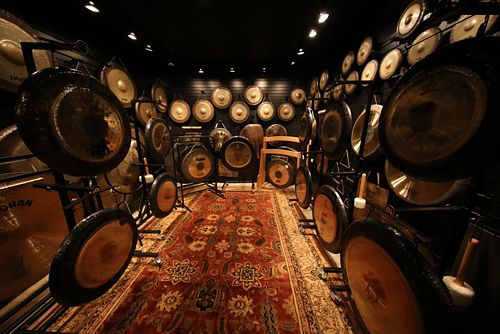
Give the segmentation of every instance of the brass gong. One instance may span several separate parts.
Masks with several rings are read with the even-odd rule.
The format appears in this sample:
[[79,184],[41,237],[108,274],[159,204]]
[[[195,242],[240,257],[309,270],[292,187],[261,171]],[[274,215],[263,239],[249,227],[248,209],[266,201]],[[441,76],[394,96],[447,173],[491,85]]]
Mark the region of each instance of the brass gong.
[[260,104],[257,110],[257,114],[259,118],[263,121],[269,121],[273,119],[275,115],[275,110],[274,105],[270,102],[269,101],[265,101]]
[[191,111],[189,106],[184,100],[176,99],[177,100],[173,100],[171,104],[168,112],[171,119],[175,122],[180,124],[184,123],[188,121],[190,117]]
[[388,52],[384,57],[379,67],[379,74],[382,80],[386,80],[392,77],[399,68],[403,59],[403,55],[400,49],[396,48]]
[[232,104],[230,108],[229,115],[232,121],[236,123],[243,123],[247,121],[250,116],[250,111],[248,106],[242,101],[237,101]]
[[[266,175],[270,183],[275,187],[279,189],[283,189],[288,187],[292,185],[295,179],[296,165],[296,159],[292,157],[276,155],[272,155],[269,163],[266,164]],[[289,150],[294,150],[287,148],[282,148]]]
[[128,108],[132,106],[132,101],[137,98],[137,93],[136,86],[130,75],[127,71],[123,66],[116,63],[108,63],[101,69],[100,74],[100,79],[101,83],[105,84],[115,95],[124,107]]
[[256,85],[249,85],[245,90],[243,95],[245,101],[248,105],[255,106],[262,102],[264,96],[261,88]]
[[[452,28],[450,36],[450,43],[454,43],[464,39],[471,38],[476,36],[479,29],[480,25],[484,23],[486,15],[476,15],[472,16],[468,15],[463,15],[458,19],[458,23]],[[487,24],[485,28],[485,32],[489,31],[497,20],[497,15],[490,15]]]
[[[378,70],[379,64],[377,60],[370,60],[365,66],[362,72],[361,76],[361,80],[365,81],[369,81],[374,80],[377,74]],[[366,87],[368,84],[363,82],[362,86]]]
[[324,70],[320,77],[319,84],[319,89],[322,91],[324,91],[328,83],[329,78],[329,74],[328,70]]
[[[38,42],[30,26],[15,16],[5,11],[0,10],[0,87],[15,93],[24,79],[28,76],[21,47],[20,42]],[[33,56],[37,70],[52,67],[52,62],[49,51],[41,50],[33,50]]]
[[167,216],[174,208],[177,203],[177,186],[176,182],[167,175],[167,173],[162,173],[155,179],[151,187],[149,198],[153,215],[158,218],[162,218]]
[[285,122],[291,121],[294,118],[295,114],[295,107],[290,103],[286,102],[284,103],[283,103],[279,106],[277,114],[279,119]]
[[112,185],[118,185],[125,186],[132,185],[137,182],[140,175],[140,170],[138,166],[132,165],[140,163],[138,155],[137,148],[138,143],[133,139],[130,144],[129,150],[127,154],[117,167],[110,171],[107,175],[109,180]]
[[319,91],[318,90],[314,96],[314,100],[313,105],[315,111],[317,111],[319,110],[319,106],[321,101],[321,96]]
[[222,162],[227,169],[234,171],[240,171],[245,169],[251,166],[254,162],[256,158],[255,156],[255,152],[251,143],[246,138],[238,136],[234,136],[226,141],[223,145],[221,149],[221,157]]
[[295,174],[295,178],[294,182],[295,186],[295,193],[299,206],[304,209],[307,209],[311,203],[311,201],[318,188],[319,184],[319,177],[317,173],[315,167],[310,169],[304,165],[301,165],[297,170]]
[[[382,113],[382,105],[372,104],[370,110],[370,117],[367,130],[364,151],[364,156],[366,159],[370,159],[374,158],[380,154],[381,150],[379,141],[378,136],[378,127],[381,111]],[[357,119],[352,129],[351,136],[351,144],[353,149],[355,153],[359,155],[360,151],[361,138],[366,112],[366,108],[360,115]]]
[[[0,131],[0,157],[11,157],[32,154],[23,141],[20,135],[16,125],[12,125]],[[9,162],[0,163],[0,174],[21,173],[33,172],[47,168],[45,164],[35,157]]]
[[325,114],[321,127],[321,146],[326,156],[331,159],[336,159],[344,152],[351,133],[352,123],[352,118],[349,106],[344,102],[332,102],[330,105]]
[[167,111],[168,107],[168,102],[166,90],[164,86],[159,82],[157,80],[152,86],[151,90],[151,94],[152,100],[153,100],[160,102],[154,105],[159,112],[164,113]]
[[[285,127],[279,124],[272,124],[267,128],[265,133],[266,137],[281,136],[287,136],[287,131]],[[271,146],[279,146],[283,143],[281,142],[269,142],[268,144]]]
[[181,163],[181,172],[185,179],[191,182],[202,182],[206,181],[213,175],[215,168],[215,159],[212,153],[202,146],[195,146],[190,149],[188,153],[184,154]]
[[299,121],[299,129],[298,134],[299,140],[302,145],[307,145],[312,140],[313,144],[316,138],[316,120],[312,109],[306,109],[303,113]]
[[232,94],[230,90],[226,87],[222,86],[219,86],[213,91],[211,96],[211,100],[215,107],[219,109],[225,109],[231,105],[232,99]]
[[142,97],[137,100],[140,100],[135,103],[135,105],[136,117],[140,124],[141,124],[145,126],[150,119],[153,118],[157,117],[157,113],[155,108],[153,104],[149,102],[145,102],[141,100],[149,100],[149,98],[143,97]]
[[[345,93],[349,95],[354,93],[355,90],[357,86],[357,84],[355,83],[344,84]],[[346,81],[355,81],[359,80],[359,75],[358,71],[352,71],[347,77]]]
[[210,122],[213,118],[215,114],[215,110],[212,104],[209,100],[203,99],[198,99],[193,106],[193,115],[196,120],[201,123],[206,123]]
[[407,59],[409,64],[413,65],[422,59],[435,51],[439,45],[442,35],[441,31],[438,27],[434,27],[424,31],[413,41],[412,46],[409,50],[407,54]]
[[173,141],[170,128],[168,124],[164,119],[160,118],[156,118],[154,119],[150,119],[145,128],[145,140],[147,151],[152,158],[159,163],[163,163],[171,149]]
[[346,75],[351,69],[354,62],[354,57],[355,59],[354,53],[353,51],[349,51],[346,56],[345,56],[341,66],[341,73],[342,75]]
[[344,85],[337,85],[333,88],[333,92],[332,95],[334,100],[336,101],[340,101],[341,98],[343,93],[344,87]]
[[312,80],[310,87],[310,95],[313,96],[318,92],[318,79],[316,78]]
[[409,36],[413,32],[423,19],[427,6],[425,0],[415,0],[409,4],[403,12],[398,21],[397,28],[397,34],[399,38],[405,38]]
[[373,41],[372,37],[366,37],[361,44],[358,50],[356,58],[357,65],[360,66],[364,64],[367,60],[373,48]]
[[223,123],[221,123],[223,127],[217,127],[218,123],[216,126],[210,133],[209,136],[211,137],[216,151],[220,151],[222,147],[222,146],[226,141],[232,137],[231,133],[227,130]]
[[294,88],[290,93],[290,99],[294,105],[302,105],[304,102],[306,98],[306,94],[304,90],[301,88]]

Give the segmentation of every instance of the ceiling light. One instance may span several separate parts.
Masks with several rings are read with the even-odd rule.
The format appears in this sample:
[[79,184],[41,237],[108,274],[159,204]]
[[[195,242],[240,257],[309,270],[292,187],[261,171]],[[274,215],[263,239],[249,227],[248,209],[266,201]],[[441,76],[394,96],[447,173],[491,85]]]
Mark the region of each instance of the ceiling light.
[[312,38],[316,37],[317,33],[318,32],[314,29],[310,29],[312,30],[310,31],[308,36],[311,38]]
[[303,55],[305,52],[304,53],[303,49],[299,49],[298,53],[296,54],[299,55]]
[[173,62],[169,62],[168,65],[170,67],[174,67],[174,63]]
[[293,61],[289,64],[292,66],[295,65],[295,61]]
[[94,2],[90,1],[85,5],[85,8],[92,12],[97,13],[99,12],[99,9],[95,6]]
[[198,73],[203,74],[204,72],[202,68],[201,67],[198,71]]
[[329,17],[329,14],[326,12],[321,12],[319,15],[318,19],[318,23],[321,24],[325,22]]
[[137,40],[137,37],[134,32],[130,32],[128,35],[129,38],[133,40]]
[[263,72],[266,72],[266,68],[264,66],[262,69]]
[[231,67],[230,70],[231,73],[234,73],[235,71],[233,67]]
[[151,46],[150,45],[146,45],[145,47],[145,51],[146,49],[147,51],[152,52],[153,50]]

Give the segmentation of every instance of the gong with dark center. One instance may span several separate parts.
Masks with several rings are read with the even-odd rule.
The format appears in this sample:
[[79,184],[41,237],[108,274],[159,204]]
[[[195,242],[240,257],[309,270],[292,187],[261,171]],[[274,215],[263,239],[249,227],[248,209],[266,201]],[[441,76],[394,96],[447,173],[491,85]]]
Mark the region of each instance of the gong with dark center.
[[222,127],[217,127],[217,126],[211,131],[209,135],[212,139],[212,141],[216,151],[220,151],[222,147],[222,146],[228,139],[232,137],[231,133],[227,130],[223,123],[219,123],[222,124]]
[[[372,159],[377,157],[381,152],[380,144],[378,137],[378,127],[379,123],[380,115],[382,111],[382,105],[375,104],[371,105],[370,112],[370,117],[366,134],[364,153],[363,155],[365,159]],[[352,129],[351,136],[351,144],[353,149],[355,153],[359,155],[360,151],[362,133],[366,112],[366,108],[360,115],[356,121]]]
[[[278,124],[272,124],[267,128],[265,133],[266,137],[281,136],[287,136],[287,132],[286,128],[282,125]],[[282,142],[278,141],[271,141],[273,142],[268,142],[268,145],[276,147],[282,145]]]
[[128,265],[135,250],[138,232],[134,219],[128,212],[118,209],[103,209],[87,217],[72,229],[61,244],[54,257],[51,265],[49,277],[49,286],[52,297],[59,303],[65,306],[76,306],[98,298],[111,288],[119,279]]
[[200,146],[193,146],[187,153],[183,154],[181,161],[181,171],[184,178],[191,182],[203,182],[209,179],[213,174],[215,170],[215,159],[212,153],[204,147]]
[[161,83],[157,81],[152,85],[151,90],[151,96],[152,100],[159,102],[154,105],[159,112],[164,113],[167,111],[168,107],[168,101],[166,89]]
[[49,68],[37,72],[25,80],[19,90],[19,100],[16,110],[16,121],[19,132],[27,147],[42,161],[53,169],[70,175],[81,176],[92,176],[105,173],[114,168],[124,159],[130,147],[131,133],[129,119],[123,108],[112,92],[93,77],[71,69],[55,69]]
[[101,83],[106,85],[115,95],[123,106],[127,108],[131,107],[133,101],[137,96],[137,91],[136,86],[129,73],[123,66],[116,63],[109,63],[102,68],[100,72],[100,79]]
[[153,118],[157,117],[157,114],[155,106],[150,102],[148,102],[149,98],[143,97],[142,97],[138,99],[138,100],[135,104],[136,117],[140,124],[144,126],[146,125],[151,118]]
[[257,159],[261,159],[260,158],[261,149],[263,145],[264,134],[263,130],[262,125],[258,124],[248,124],[244,126],[239,135],[248,139],[251,143],[256,153]]
[[158,175],[154,181],[151,187],[149,198],[152,212],[155,217],[160,218],[166,217],[174,208],[177,202],[177,186],[176,182],[172,179],[165,173]]
[[316,120],[313,111],[310,109],[306,109],[303,113],[299,121],[299,140],[302,145],[307,145],[310,141],[314,142],[316,137]]
[[155,118],[149,120],[146,126],[145,131],[145,139],[147,150],[148,152],[155,161],[159,163],[163,163],[170,150],[172,146],[172,139],[171,132],[170,128],[168,124],[164,119],[160,118]]
[[426,1],[422,0],[415,0],[408,5],[401,15],[398,21],[397,28],[397,34],[399,38],[405,38],[409,36],[417,27],[423,19],[424,15],[426,12],[427,6]]
[[295,195],[298,203],[301,208],[307,209],[311,203],[313,196],[317,191],[319,184],[319,177],[317,172],[315,168],[310,169],[303,165],[301,165],[297,170],[295,174],[295,178],[294,182],[295,186]]
[[320,137],[321,141],[321,146],[326,156],[331,159],[336,159],[344,152],[350,137],[352,122],[351,112],[349,106],[344,102],[335,102],[330,104],[324,117],[321,128],[321,133]]
[[278,110],[277,114],[279,119],[285,122],[290,122],[288,121],[294,120],[293,119],[295,115],[295,107],[290,103],[286,102],[281,104],[278,108]]
[[342,238],[341,249],[341,264],[344,282],[350,289],[354,305],[365,331],[373,334],[392,333],[438,333],[450,331],[452,303],[451,296],[438,275],[417,249],[413,242],[408,239],[390,225],[374,218],[367,218],[348,225]]
[[322,185],[314,195],[313,208],[313,216],[317,229],[319,239],[323,247],[329,251],[337,254],[340,250],[340,245],[343,232],[349,222],[346,208],[338,192],[332,187],[328,185]]
[[240,171],[248,168],[252,166],[255,162],[256,157],[254,149],[251,143],[246,138],[239,136],[234,136],[226,141],[223,145],[221,149],[221,160],[225,167],[230,170],[235,171]]
[[219,86],[213,91],[211,96],[211,100],[215,107],[219,109],[225,109],[231,105],[232,99],[232,94],[230,90],[226,87],[222,86]]
[[306,95],[305,91],[301,88],[294,88],[290,93],[290,99],[293,104],[297,105],[301,105],[305,102],[306,96]]
[[[269,162],[266,165],[266,174],[267,178],[271,184],[275,187],[279,189],[283,189],[288,187],[293,184],[295,179],[296,165],[296,159],[293,157],[277,155],[272,155]],[[281,149],[285,149],[295,151],[288,148],[280,148]]]
[[193,115],[196,120],[201,123],[206,123],[210,122],[213,118],[215,114],[215,111],[214,107],[210,101],[205,99],[198,99],[193,106]]
[[262,102],[264,96],[262,90],[259,86],[255,85],[249,85],[245,90],[243,95],[245,101],[248,105],[255,106]]
[[417,38],[413,41],[412,46],[409,50],[407,54],[407,60],[410,65],[413,65],[422,59],[434,52],[438,48],[442,35],[441,31],[438,27],[434,27],[426,30],[417,36]]

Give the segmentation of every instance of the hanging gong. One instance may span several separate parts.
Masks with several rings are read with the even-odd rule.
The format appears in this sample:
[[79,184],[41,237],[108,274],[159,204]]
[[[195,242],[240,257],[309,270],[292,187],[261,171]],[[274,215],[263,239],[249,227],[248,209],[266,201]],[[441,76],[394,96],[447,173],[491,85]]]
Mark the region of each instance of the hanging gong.
[[55,170],[71,175],[80,176],[91,176],[103,174],[116,167],[125,157],[129,149],[131,134],[129,119],[125,111],[111,91],[92,77],[75,70],[48,68],[37,72],[25,80],[19,90],[19,100],[16,110],[16,121],[19,132],[27,147],[42,161]]
[[334,101],[339,101],[341,100],[344,88],[344,85],[336,85],[333,89],[333,93],[332,93]]
[[346,56],[345,56],[341,66],[341,73],[342,75],[346,75],[351,69],[354,62],[354,53],[353,51],[349,51]]
[[110,171],[107,175],[108,179],[112,185],[118,185],[125,186],[132,185],[137,182],[140,175],[140,170],[138,166],[132,165],[140,163],[138,155],[137,148],[138,143],[134,140],[132,140],[127,154],[117,167]]
[[229,115],[232,121],[236,123],[243,123],[247,121],[249,119],[250,115],[250,111],[248,106],[242,101],[237,101],[232,104],[230,108]]
[[329,251],[333,253],[339,253],[340,249],[340,244],[343,232],[349,222],[346,208],[338,192],[332,187],[328,185],[322,185],[314,195],[313,208],[313,216],[317,229],[319,239],[322,246]]
[[65,306],[76,306],[94,300],[109,290],[120,278],[128,265],[135,250],[138,234],[137,227],[133,218],[129,213],[120,209],[103,209],[85,218],[70,231],[55,254],[51,265],[49,277],[49,285],[51,296],[59,303]]
[[101,83],[105,84],[115,95],[123,106],[127,108],[132,107],[132,102],[137,96],[137,92],[135,84],[130,75],[124,67],[116,63],[109,63],[102,68],[100,72],[100,79]]
[[[12,92],[16,92],[22,81],[28,76],[21,47],[20,42],[38,42],[30,26],[15,16],[5,11],[0,10],[0,87]],[[52,62],[49,51],[41,50],[33,50],[33,56],[37,70],[52,67]]]
[[275,115],[275,110],[274,105],[270,102],[269,101],[265,101],[260,104],[257,110],[257,114],[259,118],[263,121],[269,121],[273,119]]
[[318,92],[318,79],[316,78],[312,80],[310,87],[310,95],[313,96]]
[[295,107],[290,103],[286,102],[284,103],[283,103],[279,106],[277,114],[279,119],[285,122],[290,122],[288,121],[294,120],[293,119],[295,115]]
[[375,334],[390,333],[438,333],[450,331],[451,315],[453,304],[450,294],[441,279],[422,255],[412,241],[407,238],[399,231],[390,225],[374,218],[368,218],[349,224],[343,235],[341,245],[341,263],[344,283],[350,287],[354,306],[364,325],[362,331]]
[[245,90],[243,96],[244,94],[244,99],[247,104],[253,106],[255,106],[262,102],[264,96],[261,88],[256,85],[249,85]]
[[322,74],[321,75],[319,82],[319,89],[322,91],[324,91],[328,83],[329,78],[329,74],[328,70],[324,70]]
[[[267,128],[265,133],[266,137],[281,136],[287,136],[287,131],[285,127],[279,124],[272,124]],[[274,141],[276,142],[268,142],[268,145],[276,147],[282,145],[282,142],[278,141]]]
[[321,128],[321,146],[326,156],[331,159],[337,159],[343,152],[344,154],[350,136],[352,125],[352,120],[350,108],[345,102],[333,102],[328,108],[323,120]]
[[306,94],[304,90],[301,88],[294,88],[290,93],[290,99],[293,104],[298,105],[302,105],[304,102],[306,98]]
[[146,147],[148,152],[155,162],[160,163],[164,163],[167,156],[172,146],[172,138],[170,129],[168,123],[164,119],[160,118],[153,118],[155,119],[150,119],[146,126],[145,131],[145,137]]
[[[372,159],[378,156],[381,152],[380,144],[378,137],[378,127],[379,123],[380,115],[382,111],[382,105],[372,104],[370,110],[370,117],[367,130],[364,151],[364,158],[368,160]],[[354,151],[359,156],[361,143],[362,129],[363,129],[366,112],[366,107],[356,121],[352,129],[351,138],[351,144]]]
[[500,39],[496,38],[475,38],[452,44],[435,52],[414,65],[398,82],[389,96],[380,119],[379,138],[384,152],[391,163],[406,174],[416,178],[428,181],[445,181],[465,178],[482,169],[495,159],[496,155],[486,153],[490,143],[500,142],[499,133],[495,128],[500,120],[499,114],[495,111],[499,109],[498,88],[500,84],[498,78]]
[[135,103],[135,105],[136,117],[140,124],[144,126],[146,125],[151,118],[153,118],[157,117],[156,109],[152,103],[148,102],[140,101],[143,100],[149,100],[148,98],[142,97],[137,100],[140,100]]
[[303,165],[301,165],[296,172],[294,181],[295,185],[295,194],[298,203],[301,208],[306,209],[308,208],[310,204],[314,194],[316,193],[319,185],[319,178],[317,172],[315,168],[310,169]]
[[202,182],[206,181],[213,175],[215,168],[215,159],[212,153],[204,147],[192,147],[183,157],[181,161],[181,168],[182,174],[185,178],[187,180],[191,182]]
[[[27,148],[20,135],[16,125],[12,125],[0,131],[0,157],[11,157],[32,154],[32,152]],[[42,170],[48,167],[36,157],[29,158],[10,162],[0,163],[0,174],[23,173],[32,172]]]
[[226,87],[222,86],[219,86],[213,91],[211,96],[211,100],[215,107],[219,109],[225,109],[231,105],[232,99],[232,94],[230,90]]
[[[450,38],[450,43],[454,43],[465,39],[474,37],[477,35],[479,28],[485,21],[485,15],[476,15],[472,16],[468,15],[462,15],[458,20],[456,25],[454,25],[451,31]],[[497,15],[490,15],[487,24],[485,28],[485,32],[488,32],[494,24],[497,18]]]
[[413,41],[412,46],[409,50],[407,56],[408,64],[413,65],[422,59],[435,51],[439,45],[441,38],[441,31],[438,27],[434,27],[424,31]]
[[314,104],[313,102],[314,110],[317,111],[319,110],[319,108],[321,100],[321,96],[319,91],[318,90],[314,96]]
[[168,112],[171,119],[175,122],[181,124],[186,122],[190,119],[191,111],[189,105],[183,100],[177,99],[173,100],[171,104]]
[[159,102],[154,105],[159,112],[164,113],[167,111],[168,107],[168,102],[166,90],[164,86],[159,82],[157,80],[152,86],[151,90],[151,94],[152,100]]
[[266,174],[267,178],[271,184],[275,187],[279,189],[283,189],[288,187],[293,184],[295,179],[296,163],[296,159],[292,157],[276,155],[272,155],[270,162],[266,164]]
[[316,131],[313,131],[313,122],[315,125],[316,121],[314,115],[314,114],[311,109],[306,109],[303,113],[299,121],[299,135],[298,135],[300,143],[303,145],[305,145],[309,144],[310,139],[314,142],[313,137],[314,136]]
[[[350,84],[345,84],[345,93],[349,95],[352,94],[355,90],[357,86],[357,84],[356,83],[352,83]],[[359,80],[359,73],[356,71],[352,71],[347,77],[346,81],[355,81]]]
[[223,127],[217,127],[215,128],[211,131],[209,136],[212,138],[214,145],[216,151],[220,151],[223,145],[226,141],[232,137],[231,133],[227,130],[223,124],[222,123]]
[[[367,81],[371,81],[374,80],[377,74],[378,70],[379,64],[377,60],[370,60],[365,66],[362,72],[361,76],[361,80]],[[367,87],[369,83],[363,83],[362,86]]]
[[261,147],[262,149],[263,143],[264,134],[263,130],[262,125],[258,124],[248,124],[244,126],[239,135],[248,139],[251,143],[256,153],[257,157],[257,159],[260,159]]
[[379,67],[379,74],[382,80],[386,80],[392,77],[400,67],[403,57],[401,50],[396,48],[388,52],[384,57]]
[[361,44],[358,50],[356,58],[357,65],[360,66],[364,64],[367,60],[373,48],[373,41],[372,37],[366,37]]
[[215,114],[215,110],[212,104],[209,100],[203,99],[199,99],[201,100],[197,100],[193,106],[193,115],[196,120],[201,123],[206,123],[210,122],[213,118]]
[[162,218],[167,216],[174,208],[177,202],[177,186],[176,182],[172,179],[165,173],[158,175],[154,181],[151,187],[149,198],[153,215],[158,218]]
[[224,143],[221,149],[221,157],[222,162],[227,169],[234,171],[240,171],[245,169],[253,165],[256,159],[255,152],[251,143],[246,138],[238,136],[234,136],[228,140]]
[[312,109],[313,107],[313,98],[309,97],[308,97],[306,101],[306,109]]
[[409,36],[413,32],[423,19],[427,6],[425,0],[415,0],[408,5],[400,17],[398,21],[397,28],[397,34],[399,38],[403,39]]

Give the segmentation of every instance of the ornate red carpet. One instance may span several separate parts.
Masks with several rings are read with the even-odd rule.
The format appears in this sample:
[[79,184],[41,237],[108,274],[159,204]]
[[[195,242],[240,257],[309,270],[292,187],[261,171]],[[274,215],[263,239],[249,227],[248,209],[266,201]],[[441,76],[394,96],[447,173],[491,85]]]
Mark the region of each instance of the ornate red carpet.
[[[163,266],[159,269],[151,263],[144,265],[145,260],[134,260],[129,269],[112,290],[98,300],[78,308],[73,308],[50,329],[65,332],[150,333],[302,333],[317,332],[321,324],[314,313],[315,309],[314,301],[308,293],[308,278],[304,278],[300,266],[287,230],[291,223],[296,230],[296,221],[286,222],[279,207],[278,196],[272,192],[227,192],[224,199],[206,191],[190,203],[192,213],[175,213],[171,224],[165,229],[166,239],[160,242],[149,239],[150,246],[159,250]],[[337,324],[339,332],[345,332],[346,328]],[[336,308],[330,300],[329,307]]]

